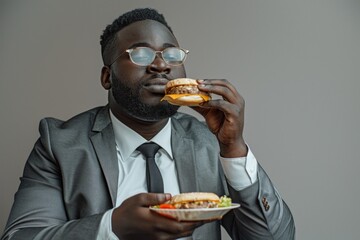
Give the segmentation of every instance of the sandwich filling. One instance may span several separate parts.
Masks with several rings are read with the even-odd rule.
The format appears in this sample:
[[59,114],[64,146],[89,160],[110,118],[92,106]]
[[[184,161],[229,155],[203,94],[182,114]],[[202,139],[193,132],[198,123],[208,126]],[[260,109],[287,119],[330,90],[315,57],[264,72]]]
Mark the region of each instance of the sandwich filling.
[[190,193],[183,193],[173,196],[172,199],[163,204],[157,205],[158,208],[181,209],[197,209],[225,207],[229,207],[232,203],[230,198],[226,196],[223,196],[219,198],[216,194],[212,193],[204,192],[192,192]]
[[193,201],[195,202],[190,202],[176,203],[172,205],[177,209],[187,209],[204,208],[217,208],[218,206],[218,202],[208,201]]
[[166,89],[166,94],[198,94],[200,92],[196,85],[182,85],[178,86],[175,86],[168,89]]

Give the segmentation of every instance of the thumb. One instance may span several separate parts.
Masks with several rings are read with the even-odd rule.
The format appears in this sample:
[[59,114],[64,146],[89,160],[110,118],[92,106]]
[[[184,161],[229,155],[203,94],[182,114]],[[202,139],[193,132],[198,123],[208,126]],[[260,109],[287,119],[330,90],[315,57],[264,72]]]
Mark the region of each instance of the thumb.
[[139,196],[138,202],[143,206],[147,206],[145,207],[156,205],[158,205],[167,201],[171,199],[171,194],[167,193],[142,193],[137,195]]
[[192,109],[200,114],[204,117],[205,117],[208,112],[209,112],[210,108],[211,107],[207,106],[207,102],[205,102],[200,105],[196,106],[192,106],[191,109]]

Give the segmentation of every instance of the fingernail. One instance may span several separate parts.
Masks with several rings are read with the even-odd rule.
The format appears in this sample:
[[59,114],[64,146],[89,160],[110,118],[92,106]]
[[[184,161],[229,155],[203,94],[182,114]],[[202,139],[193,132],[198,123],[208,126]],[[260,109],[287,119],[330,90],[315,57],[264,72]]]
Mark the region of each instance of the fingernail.
[[170,200],[171,198],[171,194],[167,193],[165,193],[165,197],[166,201]]

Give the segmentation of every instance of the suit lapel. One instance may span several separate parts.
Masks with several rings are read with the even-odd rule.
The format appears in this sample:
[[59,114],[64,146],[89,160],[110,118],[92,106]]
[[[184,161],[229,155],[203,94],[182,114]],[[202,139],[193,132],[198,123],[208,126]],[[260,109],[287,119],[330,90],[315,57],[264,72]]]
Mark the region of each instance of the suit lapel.
[[177,119],[172,118],[172,136],[171,138],[173,155],[177,172],[180,189],[181,192],[196,192],[198,189],[196,178],[196,172],[195,157],[193,139],[186,138],[186,134]]
[[[95,119],[93,128],[94,134],[90,139],[93,145],[106,180],[107,186],[108,186],[113,206],[116,204],[118,174],[119,174],[116,150],[115,138],[109,114],[109,108],[105,106],[98,114]],[[194,192],[198,191],[198,185],[196,179],[197,176],[195,160],[195,152],[193,140],[186,137],[186,133],[177,119],[172,118],[172,134],[171,138],[173,155],[177,172],[179,185],[181,192]]]
[[105,177],[108,188],[110,193],[113,205],[114,207],[116,203],[117,191],[118,173],[119,175],[118,167],[116,151],[115,139],[113,130],[109,115],[109,109],[106,107],[100,111],[96,117],[94,124],[93,130],[95,133],[90,139],[92,143],[96,153]]

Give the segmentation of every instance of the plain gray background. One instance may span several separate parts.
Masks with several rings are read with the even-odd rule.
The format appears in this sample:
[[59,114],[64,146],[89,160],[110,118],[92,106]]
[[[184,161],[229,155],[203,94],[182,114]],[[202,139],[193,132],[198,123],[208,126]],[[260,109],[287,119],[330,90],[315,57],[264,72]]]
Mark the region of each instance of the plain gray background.
[[203,0],[159,1],[96,1],[0,0],[0,82],[1,142],[0,147],[1,159],[0,190],[1,194],[0,217],[0,231],[4,228],[26,159],[38,135],[37,127],[40,119],[49,116],[65,119],[93,107],[106,104],[106,91],[102,89],[99,78],[102,65],[100,54],[99,37],[106,25],[112,22],[119,14],[136,7],[154,7],[164,14],[182,46],[191,50],[186,64],[188,76],[196,78],[226,78],[233,82],[246,100],[246,116],[245,137],[258,160],[266,170],[293,212],[297,228],[297,239],[359,239],[360,189],[359,185],[360,149],[360,95],[360,0],[254,0],[220,1]]

